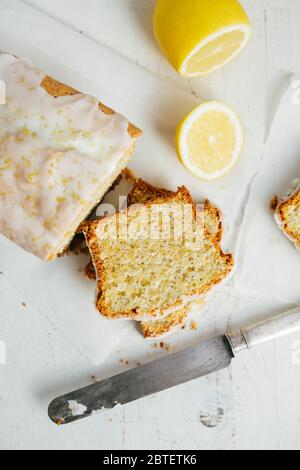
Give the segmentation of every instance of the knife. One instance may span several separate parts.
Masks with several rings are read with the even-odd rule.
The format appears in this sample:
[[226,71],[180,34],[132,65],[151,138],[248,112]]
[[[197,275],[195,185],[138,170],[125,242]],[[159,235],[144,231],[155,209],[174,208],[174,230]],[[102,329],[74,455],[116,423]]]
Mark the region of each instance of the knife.
[[57,398],[50,403],[48,411],[50,419],[55,423],[60,425],[70,423],[90,416],[103,410],[109,410],[119,405],[123,405],[150,395],[210,374],[228,367],[238,354],[266,342],[274,340],[280,337],[300,331],[300,307],[268,320],[239,330],[234,333],[208,340],[189,348],[120,374]]

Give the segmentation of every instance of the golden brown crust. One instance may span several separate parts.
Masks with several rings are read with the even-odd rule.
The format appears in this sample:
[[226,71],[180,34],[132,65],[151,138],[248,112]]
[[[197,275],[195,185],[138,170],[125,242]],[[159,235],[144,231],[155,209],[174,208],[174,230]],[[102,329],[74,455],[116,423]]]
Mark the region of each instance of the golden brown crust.
[[68,96],[72,96],[79,93],[78,91],[52,78],[48,76],[46,76],[41,83],[41,86],[47,93],[55,98],[59,97]]
[[[65,96],[72,96],[81,93],[76,90],[54,79],[49,76],[46,76],[41,83],[41,87],[44,88],[47,93],[55,98]],[[128,131],[129,135],[133,138],[137,138],[142,135],[142,131],[133,124],[129,122]],[[102,103],[99,102],[99,109],[106,114],[111,115],[115,113],[114,111]]]
[[204,204],[204,208],[206,212],[210,212],[218,222],[218,228],[217,233],[215,237],[216,242],[220,243],[223,237],[223,229],[222,216],[221,212],[217,207],[212,204],[211,204],[209,200],[206,200]]
[[140,202],[141,196],[140,198],[141,193],[148,195],[147,200],[151,200],[151,197],[155,198],[160,197],[166,197],[174,195],[175,193],[171,191],[165,189],[159,188],[153,186],[141,179],[138,179],[135,184],[132,190],[128,195],[128,206],[135,204]]
[[277,213],[282,223],[283,229],[290,239],[293,240],[296,245],[300,247],[300,237],[296,234],[290,229],[289,224],[286,218],[286,211],[291,207],[295,206],[296,204],[300,204],[300,189],[299,189],[287,200],[278,205],[277,209]]
[[[103,261],[99,258],[98,254],[100,250],[96,234],[98,226],[102,223],[103,219],[86,223],[83,229],[92,257],[95,268],[97,273],[98,281],[97,285],[98,289],[96,304],[97,308],[101,314],[110,318],[123,318],[140,319],[140,313],[132,310],[119,312],[114,312],[107,306],[103,300],[103,293],[102,288],[105,278],[105,269]],[[231,272],[234,265],[234,260],[232,254],[224,254],[218,243],[210,234],[205,227],[205,235],[215,247],[219,253],[220,257],[223,258],[227,267],[224,272],[217,275],[206,285],[196,290],[190,292],[188,296],[198,296],[206,293],[215,285],[221,282]],[[191,204],[194,209],[194,213],[196,213],[196,207],[189,192],[186,187],[182,186],[175,194],[175,197],[178,197],[187,204]],[[175,303],[167,306],[163,309],[154,309],[147,311],[147,316],[155,318],[164,316],[164,312],[169,309],[173,309],[180,306],[182,302],[179,301]],[[162,196],[145,203],[145,206],[149,206],[161,204],[166,204],[174,200],[174,192],[169,196]],[[124,213],[140,210],[131,206]],[[114,219],[115,214],[107,218]]]

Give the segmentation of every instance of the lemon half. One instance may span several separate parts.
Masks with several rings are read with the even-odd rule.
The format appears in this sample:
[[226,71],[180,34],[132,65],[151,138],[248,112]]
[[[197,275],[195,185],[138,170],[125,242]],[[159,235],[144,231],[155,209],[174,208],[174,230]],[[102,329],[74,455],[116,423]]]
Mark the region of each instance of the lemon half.
[[224,65],[240,53],[247,43],[251,36],[251,27],[247,14],[237,0],[157,0],[153,22],[155,36],[162,50],[175,69],[183,76],[190,77],[205,75]]
[[244,143],[244,131],[238,116],[228,107],[224,104],[219,102],[208,102],[202,104],[184,119],[178,128],[176,136],[176,144],[179,157],[185,168],[198,177],[207,180],[213,180],[221,177],[228,173],[240,157]]

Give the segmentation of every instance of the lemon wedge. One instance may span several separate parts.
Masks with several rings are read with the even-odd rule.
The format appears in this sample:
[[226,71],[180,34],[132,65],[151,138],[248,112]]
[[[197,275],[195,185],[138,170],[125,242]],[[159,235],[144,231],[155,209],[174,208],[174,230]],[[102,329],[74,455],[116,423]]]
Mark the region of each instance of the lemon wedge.
[[237,56],[246,45],[251,36],[251,26],[247,15],[245,11],[237,0],[157,0],[153,21],[154,33],[162,50],[175,69],[182,75],[186,77],[193,77],[207,74],[219,68]]
[[244,140],[244,131],[238,116],[229,108],[225,104],[218,102],[207,102],[202,104],[185,118],[178,128],[176,136],[176,144],[179,157],[183,165],[192,173],[199,178],[207,180],[213,180],[221,177],[230,171],[240,157],[243,148]]

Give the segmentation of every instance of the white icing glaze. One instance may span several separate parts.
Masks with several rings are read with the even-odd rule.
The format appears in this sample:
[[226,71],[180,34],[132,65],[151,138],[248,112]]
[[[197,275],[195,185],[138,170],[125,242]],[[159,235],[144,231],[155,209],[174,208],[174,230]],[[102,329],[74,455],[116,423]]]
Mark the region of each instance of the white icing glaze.
[[45,74],[24,61],[7,54],[0,54],[0,79],[6,83],[6,105],[0,105],[0,232],[26,250],[43,259],[47,259],[64,235],[68,238],[68,229],[81,214],[85,206],[90,207],[100,187],[109,180],[117,166],[132,143],[132,139],[128,132],[129,121],[119,114],[107,115],[100,110],[98,100],[83,94],[55,98],[51,96],[40,86]]

